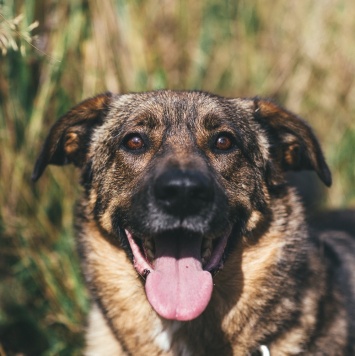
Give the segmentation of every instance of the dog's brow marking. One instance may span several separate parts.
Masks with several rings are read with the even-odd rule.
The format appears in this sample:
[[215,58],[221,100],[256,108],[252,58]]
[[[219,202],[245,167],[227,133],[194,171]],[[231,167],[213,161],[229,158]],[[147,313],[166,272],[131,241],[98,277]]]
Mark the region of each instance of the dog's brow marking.
[[208,130],[212,130],[216,129],[221,126],[221,120],[214,115],[209,114],[204,117],[203,122],[204,127]]
[[153,129],[159,124],[159,120],[152,114],[148,112],[140,117],[140,119],[137,123],[137,126],[146,127]]

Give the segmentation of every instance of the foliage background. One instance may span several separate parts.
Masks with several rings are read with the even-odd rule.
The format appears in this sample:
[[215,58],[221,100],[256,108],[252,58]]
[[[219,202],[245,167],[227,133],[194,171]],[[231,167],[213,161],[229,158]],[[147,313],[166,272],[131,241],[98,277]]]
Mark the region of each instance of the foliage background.
[[325,194],[325,206],[334,208],[355,206],[355,126],[354,122],[355,102],[355,38],[355,2],[350,0],[306,0],[302,1],[222,0],[191,1],[185,0],[14,0],[2,0],[0,7],[0,155],[0,355],[19,353],[30,355],[64,355],[81,354],[83,325],[88,307],[88,299],[79,270],[72,231],[72,206],[78,193],[76,172],[70,167],[48,169],[36,186],[30,180],[33,163],[50,125],[73,105],[85,98],[106,90],[117,92],[140,91],[162,88],[181,89],[202,89],[228,96],[251,96],[258,95],[271,97],[308,120],[320,138],[333,173],[334,185]]

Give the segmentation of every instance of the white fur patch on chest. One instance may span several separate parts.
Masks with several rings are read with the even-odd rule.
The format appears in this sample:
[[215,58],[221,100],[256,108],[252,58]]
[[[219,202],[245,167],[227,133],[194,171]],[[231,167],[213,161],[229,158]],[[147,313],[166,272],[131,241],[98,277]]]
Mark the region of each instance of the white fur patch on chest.
[[183,323],[179,321],[172,321],[168,322],[164,325],[160,322],[155,328],[153,332],[154,341],[157,346],[163,351],[168,353],[170,350],[171,352],[174,347],[174,351],[183,356],[189,356],[193,353],[189,351],[188,347],[184,342],[180,340],[176,340],[175,336],[177,332],[182,326]]

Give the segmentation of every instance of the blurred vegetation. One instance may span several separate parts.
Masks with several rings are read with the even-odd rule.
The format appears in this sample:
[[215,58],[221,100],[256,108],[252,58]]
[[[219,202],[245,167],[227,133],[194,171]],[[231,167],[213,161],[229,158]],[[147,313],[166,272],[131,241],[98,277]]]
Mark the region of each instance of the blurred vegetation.
[[60,0],[1,0],[0,5],[0,142],[0,355],[20,353],[27,355],[69,355],[81,353],[83,325],[88,308],[88,299],[79,270],[72,230],[72,206],[78,193],[77,176],[72,167],[49,168],[36,186],[30,180],[32,166],[48,129],[59,116],[80,100],[106,90],[117,92],[142,91],[160,88],[183,89],[202,89],[229,96],[269,96],[310,121],[319,136],[334,177],[333,187],[326,194],[326,207],[347,207],[355,205],[355,126],[354,122],[355,104],[355,38],[355,2],[349,0],[291,1],[276,0],[271,3],[260,0],[221,1],[153,0]]

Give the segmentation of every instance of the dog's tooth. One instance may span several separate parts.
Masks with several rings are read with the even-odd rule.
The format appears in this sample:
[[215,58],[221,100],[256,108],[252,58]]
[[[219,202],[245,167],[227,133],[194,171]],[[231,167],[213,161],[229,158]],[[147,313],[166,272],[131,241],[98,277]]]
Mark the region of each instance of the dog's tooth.
[[150,261],[152,261],[154,260],[154,254],[151,250],[148,250],[146,251],[147,257]]
[[206,238],[203,239],[202,247],[202,251],[206,250],[207,249],[212,249],[212,239]]
[[206,250],[204,250],[201,256],[203,261],[204,260],[205,260],[210,257],[212,250],[210,249]]
[[212,252],[212,239],[204,239],[202,245],[201,258],[202,256],[202,262],[205,263],[210,256]]
[[145,239],[144,242],[144,247],[145,253],[147,258],[151,260],[151,261],[154,260],[154,244],[152,239]]
[[153,245],[153,240],[151,239],[145,239],[144,242],[144,246],[148,249],[153,250],[154,246]]

